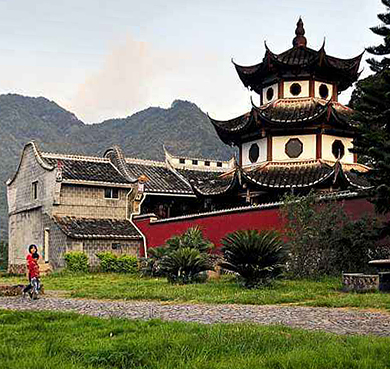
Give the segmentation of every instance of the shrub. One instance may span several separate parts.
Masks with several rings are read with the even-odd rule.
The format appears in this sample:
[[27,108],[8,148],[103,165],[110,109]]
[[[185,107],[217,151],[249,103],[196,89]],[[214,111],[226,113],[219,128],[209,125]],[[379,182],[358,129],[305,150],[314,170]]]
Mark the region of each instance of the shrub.
[[242,278],[244,286],[251,288],[266,284],[281,274],[288,258],[288,249],[278,233],[274,231],[263,231],[259,232],[255,230],[240,230],[229,234],[222,239],[222,250],[224,255],[224,259],[220,264],[222,268],[236,273]]
[[281,211],[286,221],[285,233],[288,243],[291,257],[288,263],[289,273],[294,277],[312,277],[316,278],[325,275],[337,275],[343,272],[363,272],[368,270],[368,261],[377,255],[386,254],[385,248],[379,247],[378,242],[380,234],[380,223],[374,218],[366,217],[353,221],[346,214],[340,202],[334,199],[321,200],[312,193],[303,197],[290,195],[285,198]]
[[[197,226],[189,229],[181,235],[174,236],[167,240],[165,245],[161,247],[150,249],[149,254],[147,259],[143,259],[141,263],[141,273],[145,276],[166,276],[171,283],[188,283],[205,281],[207,277],[205,273],[200,274],[206,270],[213,270],[208,252],[215,246],[209,240],[205,239],[201,230]],[[187,250],[181,252],[180,250]],[[194,250],[194,252],[187,251]]]
[[205,272],[213,269],[207,254],[201,252],[197,249],[186,247],[181,247],[180,249],[174,250],[163,257],[160,263],[162,274],[166,276],[169,282],[174,283],[185,284],[197,282],[202,282],[207,279],[207,275]]
[[88,257],[85,253],[81,252],[67,252],[69,253],[65,253],[64,257],[66,264],[66,269],[73,272],[88,272],[89,268],[88,263]]
[[137,257],[129,255],[124,255],[118,256],[112,253],[108,252],[97,253],[96,255],[100,261],[100,267],[101,271],[106,272],[123,273],[127,273],[134,274],[138,272],[138,262]]

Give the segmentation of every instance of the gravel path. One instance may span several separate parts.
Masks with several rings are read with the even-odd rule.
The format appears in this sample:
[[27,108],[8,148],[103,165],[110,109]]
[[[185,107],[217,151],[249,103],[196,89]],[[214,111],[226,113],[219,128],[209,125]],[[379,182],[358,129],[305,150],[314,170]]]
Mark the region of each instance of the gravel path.
[[207,324],[218,323],[252,322],[262,324],[279,324],[312,330],[321,330],[338,334],[371,334],[381,336],[390,336],[390,314],[374,312],[338,309],[288,306],[227,305],[181,304],[136,301],[132,302],[44,297],[37,301],[33,301],[19,297],[0,297],[0,309],[21,310],[31,310],[70,311],[97,317],[116,317],[134,319],[145,319],[158,318],[168,321],[176,321],[195,322]]

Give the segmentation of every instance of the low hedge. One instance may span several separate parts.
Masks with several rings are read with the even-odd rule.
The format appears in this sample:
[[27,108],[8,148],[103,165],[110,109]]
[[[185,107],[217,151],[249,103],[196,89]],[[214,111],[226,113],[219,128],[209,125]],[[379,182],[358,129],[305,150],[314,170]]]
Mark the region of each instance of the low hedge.
[[89,272],[88,257],[85,253],[81,252],[69,252],[64,255],[64,257],[66,264],[66,269],[70,271],[77,272]]
[[100,270],[103,272],[126,273],[134,274],[138,272],[138,261],[137,257],[129,255],[124,255],[118,256],[110,252],[104,252],[96,254],[96,255],[100,261]]

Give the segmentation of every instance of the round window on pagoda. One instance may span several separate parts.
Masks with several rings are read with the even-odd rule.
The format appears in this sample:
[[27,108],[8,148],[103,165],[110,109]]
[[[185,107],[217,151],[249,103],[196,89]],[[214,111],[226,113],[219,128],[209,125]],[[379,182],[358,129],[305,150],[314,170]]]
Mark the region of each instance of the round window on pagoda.
[[269,87],[266,92],[266,97],[268,101],[271,101],[273,99],[274,95],[274,89],[271,87]]
[[329,90],[327,85],[325,84],[321,84],[319,87],[319,94],[322,99],[327,99],[329,95]]
[[285,151],[286,155],[290,158],[297,158],[302,154],[303,150],[303,143],[297,138],[293,138],[288,141],[285,146]]
[[290,92],[293,96],[297,96],[300,95],[302,89],[300,84],[298,83],[293,83],[290,87]]
[[249,159],[251,163],[256,163],[259,157],[259,148],[258,144],[254,143],[253,143],[250,148],[249,151]]
[[332,152],[333,156],[337,159],[341,159],[344,155],[345,153],[345,149],[344,145],[341,140],[335,140],[332,145]]

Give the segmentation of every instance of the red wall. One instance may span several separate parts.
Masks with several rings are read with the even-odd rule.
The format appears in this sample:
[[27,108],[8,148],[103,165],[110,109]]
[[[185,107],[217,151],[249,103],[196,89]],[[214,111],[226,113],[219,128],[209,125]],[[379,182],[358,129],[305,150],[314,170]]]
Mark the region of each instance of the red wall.
[[[280,216],[278,207],[249,210],[195,217],[178,220],[166,221],[159,223],[150,223],[150,218],[140,219],[134,219],[137,226],[146,237],[148,248],[160,246],[164,244],[166,240],[175,235],[183,233],[189,228],[196,226],[200,227],[207,238],[217,246],[220,246],[220,241],[226,234],[237,230],[256,229],[260,230],[265,229],[277,229],[281,230],[283,227],[283,222]],[[350,199],[341,201],[339,206],[344,206],[345,210],[354,219],[361,217],[365,213],[373,213],[373,205],[365,199]]]

